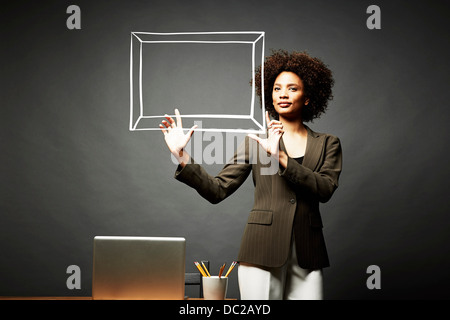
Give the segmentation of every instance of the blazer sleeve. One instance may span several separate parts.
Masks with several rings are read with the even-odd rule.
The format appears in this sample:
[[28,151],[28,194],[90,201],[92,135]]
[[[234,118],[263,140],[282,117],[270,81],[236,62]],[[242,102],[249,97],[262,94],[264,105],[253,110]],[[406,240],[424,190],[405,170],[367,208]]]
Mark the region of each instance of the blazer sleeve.
[[175,173],[175,178],[193,188],[205,199],[214,204],[219,203],[237,190],[247,178],[251,170],[251,165],[249,160],[248,143],[248,138],[246,137],[245,141],[239,146],[233,157],[216,176],[209,175],[204,168],[193,160],[183,168],[179,165]]
[[321,202],[327,202],[331,197],[338,186],[338,182],[342,167],[342,150],[339,138],[329,135],[326,139],[320,162],[317,167],[313,170],[300,164],[295,160],[288,157],[287,168],[280,168],[278,174],[290,181],[296,189],[305,190],[316,197]]

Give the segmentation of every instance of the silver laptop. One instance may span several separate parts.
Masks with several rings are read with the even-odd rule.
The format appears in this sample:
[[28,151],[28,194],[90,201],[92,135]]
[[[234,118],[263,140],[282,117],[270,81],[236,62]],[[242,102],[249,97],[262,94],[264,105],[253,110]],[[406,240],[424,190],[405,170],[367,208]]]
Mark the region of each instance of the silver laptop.
[[94,236],[93,261],[92,294],[94,300],[179,300],[184,299],[185,287],[185,239],[180,237],[138,237],[116,236]]

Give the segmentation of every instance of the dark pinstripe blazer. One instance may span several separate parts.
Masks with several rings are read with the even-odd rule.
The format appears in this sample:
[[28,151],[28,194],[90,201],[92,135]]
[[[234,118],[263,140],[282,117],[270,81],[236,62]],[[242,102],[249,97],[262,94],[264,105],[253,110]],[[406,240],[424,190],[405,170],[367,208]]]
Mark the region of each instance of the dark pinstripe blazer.
[[[244,231],[238,256],[238,261],[245,262],[267,267],[278,267],[283,265],[289,256],[291,240],[294,235],[299,266],[306,269],[318,269],[330,266],[322,229],[322,221],[319,209],[319,203],[328,201],[338,186],[338,181],[342,166],[342,152],[340,142],[337,137],[327,134],[317,133],[306,127],[308,132],[306,149],[303,163],[299,164],[295,159],[288,158],[287,168],[277,167],[274,174],[262,174],[261,168],[268,170],[267,158],[263,162],[262,153],[258,143],[247,137],[239,147],[233,159],[225,165],[218,175],[214,177],[208,174],[199,164],[193,163],[186,165],[183,169],[179,166],[175,174],[175,178],[196,189],[199,194],[212,203],[218,203],[233,193],[246,179],[251,171],[255,187],[254,202]],[[280,149],[285,151],[284,140],[280,140]]]

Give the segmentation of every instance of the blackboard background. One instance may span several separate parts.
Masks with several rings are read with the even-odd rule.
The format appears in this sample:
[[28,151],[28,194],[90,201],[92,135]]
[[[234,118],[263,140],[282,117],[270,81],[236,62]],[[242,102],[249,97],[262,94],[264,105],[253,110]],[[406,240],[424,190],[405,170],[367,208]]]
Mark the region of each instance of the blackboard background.
[[[175,169],[160,132],[129,132],[129,72],[130,32],[135,31],[176,32],[253,30],[266,32],[266,56],[271,49],[304,50],[324,60],[334,72],[336,82],[333,101],[326,115],[309,126],[315,130],[333,133],[341,138],[344,154],[344,167],[339,188],[330,202],[322,206],[325,233],[332,266],[324,271],[326,299],[448,299],[450,248],[448,190],[448,125],[449,115],[448,24],[449,4],[445,1],[375,1],[381,8],[382,30],[369,30],[366,26],[368,1],[27,1],[1,2],[1,109],[0,295],[91,295],[92,241],[95,235],[180,236],[187,238],[186,271],[195,271],[193,260],[209,259],[213,271],[235,259],[248,212],[252,206],[253,188],[250,178],[232,197],[217,205],[208,204],[192,190],[173,179]],[[81,8],[81,30],[68,30],[66,8],[75,3]],[[73,263],[81,268],[81,290],[68,290],[66,268]],[[381,290],[369,290],[366,286],[368,265],[378,265],[381,269]],[[229,296],[238,298],[237,271],[231,277]],[[211,165],[206,168],[213,175],[222,165]]]

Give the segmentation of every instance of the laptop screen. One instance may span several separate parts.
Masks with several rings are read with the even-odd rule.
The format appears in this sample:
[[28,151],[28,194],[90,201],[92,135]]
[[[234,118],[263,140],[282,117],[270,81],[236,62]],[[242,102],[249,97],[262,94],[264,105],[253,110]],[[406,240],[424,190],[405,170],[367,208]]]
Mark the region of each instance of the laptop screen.
[[95,236],[94,241],[92,291],[93,299],[122,300],[179,300],[184,299],[185,285],[185,239],[180,237],[139,237],[117,236]]

